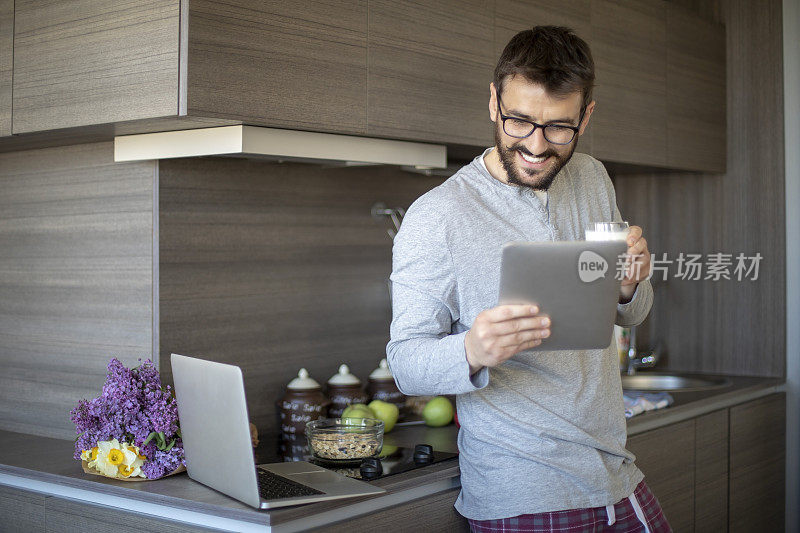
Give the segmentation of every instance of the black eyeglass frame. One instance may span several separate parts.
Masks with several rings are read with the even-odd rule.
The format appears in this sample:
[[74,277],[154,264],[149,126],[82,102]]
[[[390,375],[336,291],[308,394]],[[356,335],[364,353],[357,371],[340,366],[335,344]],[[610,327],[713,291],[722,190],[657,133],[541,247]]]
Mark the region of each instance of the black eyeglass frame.
[[[559,124],[549,124],[543,125],[532,121],[517,117],[504,114],[501,109],[501,99],[499,93],[497,95],[498,112],[503,123],[503,131],[508,135],[515,138],[523,139],[533,135],[537,128],[541,128],[545,139],[548,143],[556,145],[565,146],[571,144],[577,136],[580,130],[580,126],[582,122],[586,108],[587,107],[583,106],[579,117],[578,126],[565,125]],[[546,127],[556,127],[569,129],[573,131],[573,136],[568,142],[560,143],[551,141],[546,134]],[[527,123],[533,126],[530,132],[526,135],[522,136],[512,135],[506,131],[506,120],[511,119]]]

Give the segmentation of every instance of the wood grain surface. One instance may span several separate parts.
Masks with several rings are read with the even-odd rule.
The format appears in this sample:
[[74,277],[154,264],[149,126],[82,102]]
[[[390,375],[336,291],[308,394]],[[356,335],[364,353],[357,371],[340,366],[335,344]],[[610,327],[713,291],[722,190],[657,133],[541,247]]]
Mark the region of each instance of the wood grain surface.
[[667,101],[667,166],[674,168],[687,168],[710,172],[724,172],[726,161],[726,43],[724,26],[705,21],[696,14],[678,5],[667,3]]
[[636,455],[636,464],[645,475],[645,480],[662,507],[665,516],[674,531],[693,531],[695,487],[695,420],[690,420],[637,435],[628,439],[627,448]]
[[7,532],[40,532],[45,530],[45,496],[34,492],[18,490],[0,485],[0,515],[2,519],[0,530]]
[[698,532],[725,531],[727,527],[728,497],[728,409],[724,409],[696,418],[695,465],[695,495],[694,530]]
[[[547,0],[495,0],[495,34],[494,38],[495,60],[498,60],[503,50],[513,36],[517,33],[537,25],[552,25],[569,27],[592,48],[591,7],[590,0],[573,0],[569,2],[554,3]],[[584,153],[593,154],[593,120],[579,140],[578,151]]]
[[[688,281],[672,278],[658,287],[649,325],[649,342],[642,347],[661,345],[667,354],[666,365],[675,370],[781,377],[785,375],[785,224],[782,78],[781,1],[771,0],[756,4],[742,0],[733,0],[723,4],[727,46],[727,166],[726,174],[670,173],[637,173],[614,176],[619,207],[626,218],[643,227],[651,251],[668,253],[668,259],[676,260],[679,252],[707,254],[720,252],[751,257],[758,253],[763,256],[756,281]],[[674,276],[677,266],[672,264],[669,272]]]
[[14,0],[0,0],[0,137],[11,135],[12,129],[12,95],[13,61],[14,19]]
[[152,251],[154,162],[115,164],[110,142],[1,154],[0,159],[0,293],[0,360],[4,369],[0,376],[0,429],[71,439],[76,435],[68,414],[80,399],[97,397],[104,382],[108,360],[115,355],[128,365],[152,354]]
[[191,0],[189,4],[188,65],[188,113],[194,115],[242,120],[254,125],[265,125],[304,130],[366,133],[366,110],[367,0],[349,2],[300,0],[289,2],[278,0],[255,2],[240,0],[221,2],[206,0]]
[[178,114],[178,50],[179,0],[119,1],[87,0],[15,0],[14,48],[13,133],[20,133],[172,115]]
[[368,114],[368,133],[372,135],[487,146],[492,144],[493,135],[488,113],[489,88],[495,63],[494,46],[493,2],[485,0],[449,0],[431,3],[390,0],[370,0],[369,5],[369,41],[367,106]]
[[785,422],[786,393],[780,393],[735,407],[730,408],[730,441],[729,532],[769,531],[784,531],[785,478]]
[[310,530],[316,532],[337,533],[368,533],[378,531],[390,531],[394,533],[439,532],[470,532],[468,521],[456,511],[453,505],[460,492],[460,488],[454,488],[447,491],[432,495],[358,518]]
[[648,164],[654,166],[663,166],[666,162],[667,105],[666,60],[666,15],[664,3],[644,0],[627,1],[615,0],[591,0],[592,48],[596,70],[595,98],[597,103],[592,119],[593,135],[592,151],[596,157],[620,162]]
[[276,429],[275,402],[283,396],[285,386],[303,366],[323,385],[343,362],[349,364],[352,372],[366,382],[368,375],[384,356],[391,316],[387,279],[391,271],[391,240],[387,234],[388,221],[372,219],[369,208],[378,201],[407,208],[414,199],[442,181],[385,167],[339,168],[238,159],[204,158],[160,161],[159,175],[160,350],[163,376],[170,379],[169,356],[172,352],[236,364],[243,368],[250,415],[262,432],[268,433]]

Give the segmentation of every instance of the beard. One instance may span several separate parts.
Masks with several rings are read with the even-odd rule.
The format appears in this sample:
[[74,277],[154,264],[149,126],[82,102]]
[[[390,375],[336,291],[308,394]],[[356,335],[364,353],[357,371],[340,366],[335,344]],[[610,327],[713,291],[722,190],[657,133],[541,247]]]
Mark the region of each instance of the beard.
[[[519,186],[528,187],[534,190],[547,191],[550,187],[559,171],[569,162],[577,146],[577,137],[570,147],[569,152],[565,154],[560,154],[551,147],[540,154],[532,154],[521,144],[522,140],[507,147],[503,143],[499,128],[495,128],[495,143],[502,166],[507,175],[508,183]],[[531,157],[552,157],[554,162],[549,169],[538,170],[518,167],[516,156],[517,151]]]

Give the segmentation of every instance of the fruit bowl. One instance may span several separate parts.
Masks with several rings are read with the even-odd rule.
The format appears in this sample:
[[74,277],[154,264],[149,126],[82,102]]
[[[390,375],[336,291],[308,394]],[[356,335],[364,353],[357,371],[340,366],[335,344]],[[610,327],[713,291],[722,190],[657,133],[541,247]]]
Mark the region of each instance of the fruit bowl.
[[306,424],[306,434],[310,452],[315,459],[336,463],[359,461],[365,458],[378,456],[382,450],[384,429],[384,422],[378,419],[366,418],[330,418],[310,421]]

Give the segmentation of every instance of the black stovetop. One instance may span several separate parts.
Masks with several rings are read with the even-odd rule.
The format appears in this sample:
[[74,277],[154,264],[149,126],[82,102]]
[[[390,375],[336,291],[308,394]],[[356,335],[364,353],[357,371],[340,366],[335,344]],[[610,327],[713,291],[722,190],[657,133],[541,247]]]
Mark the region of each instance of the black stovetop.
[[[266,442],[262,440],[260,445],[255,449],[256,464],[290,461],[309,461],[352,478],[364,479],[361,474],[361,461],[355,461],[344,464],[332,464],[316,459],[309,453],[305,436],[294,436],[284,437],[280,436],[276,439],[270,439]],[[433,450],[433,455],[424,462],[414,459],[415,451],[414,447],[398,447],[385,445],[379,458],[382,475],[375,477],[371,477],[369,481],[427,466],[459,456],[455,453]]]

